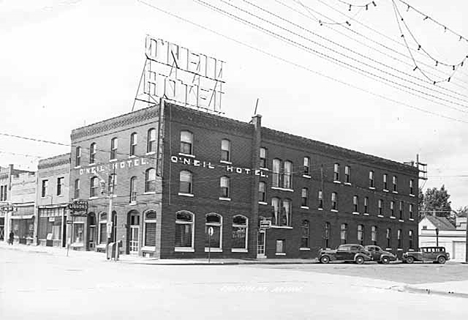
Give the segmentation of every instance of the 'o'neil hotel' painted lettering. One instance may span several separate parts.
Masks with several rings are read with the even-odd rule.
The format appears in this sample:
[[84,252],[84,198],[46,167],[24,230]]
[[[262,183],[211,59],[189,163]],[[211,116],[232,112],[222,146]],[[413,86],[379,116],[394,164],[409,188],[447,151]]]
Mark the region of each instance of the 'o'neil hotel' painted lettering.
[[95,174],[101,172],[108,172],[112,170],[126,169],[134,167],[143,166],[148,165],[149,163],[148,159],[144,158],[134,158],[127,160],[123,161],[119,161],[103,165],[99,165],[91,166],[87,168],[79,168],[79,175],[88,174]]

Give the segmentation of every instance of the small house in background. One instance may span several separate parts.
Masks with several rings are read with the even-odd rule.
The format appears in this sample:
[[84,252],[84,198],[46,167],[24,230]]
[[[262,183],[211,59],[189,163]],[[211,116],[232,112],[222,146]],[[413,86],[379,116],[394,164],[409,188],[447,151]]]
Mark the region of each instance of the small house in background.
[[438,217],[431,215],[426,215],[419,223],[419,247],[430,246],[443,246],[450,255],[451,260],[460,261],[465,261],[466,235],[466,217],[456,217],[456,227],[446,218],[442,217]]

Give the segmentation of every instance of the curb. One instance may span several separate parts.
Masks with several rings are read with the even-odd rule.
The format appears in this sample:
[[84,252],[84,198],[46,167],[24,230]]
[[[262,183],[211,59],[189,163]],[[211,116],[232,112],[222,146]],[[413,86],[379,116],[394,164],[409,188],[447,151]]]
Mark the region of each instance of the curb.
[[468,294],[466,293],[462,293],[450,291],[436,290],[429,289],[425,288],[419,288],[413,287],[406,285],[402,286],[395,286],[388,288],[391,290],[401,292],[405,292],[417,294],[438,295],[453,297],[466,298],[468,298]]

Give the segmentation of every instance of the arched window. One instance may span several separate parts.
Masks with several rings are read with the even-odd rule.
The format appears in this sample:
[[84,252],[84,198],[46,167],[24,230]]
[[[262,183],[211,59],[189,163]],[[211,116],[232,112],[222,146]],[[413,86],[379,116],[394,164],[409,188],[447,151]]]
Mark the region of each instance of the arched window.
[[340,165],[337,163],[335,163],[334,166],[334,173],[333,177],[334,181],[340,181],[339,169]]
[[283,202],[281,217],[281,225],[284,226],[291,226],[291,222],[292,206],[292,201],[288,199],[284,199]]
[[264,182],[259,182],[259,202],[265,203],[266,201],[266,183]]
[[156,171],[154,168],[150,168],[146,170],[145,175],[145,192],[155,192],[156,190]]
[[137,182],[137,178],[136,176],[132,176],[130,180],[130,203],[135,203],[137,198],[137,193],[136,188]]
[[118,142],[118,138],[112,138],[111,141],[110,159],[111,160],[117,159]]
[[303,175],[310,176],[310,157],[306,157],[308,156],[304,157],[303,164]]
[[145,213],[144,218],[144,246],[156,247],[156,224],[157,223],[156,216],[156,212],[154,211],[149,211]]
[[374,175],[374,171],[370,170],[372,171],[369,171],[369,186],[370,188],[374,188],[375,186]]
[[229,140],[225,139],[224,138],[221,142],[221,161],[231,162],[231,143]]
[[308,208],[308,188],[302,188],[301,197],[301,207]]
[[413,231],[411,230],[410,229],[408,233],[409,245],[409,249],[413,249]]
[[360,224],[359,223],[357,230],[357,239],[359,244],[364,245],[364,225]]
[[185,154],[192,155],[193,153],[193,135],[191,132],[187,131],[181,131],[180,136],[180,153]]
[[80,180],[78,179],[76,179],[74,183],[74,199],[79,199],[80,197]]
[[318,207],[319,209],[323,209],[324,204],[323,199],[323,191],[321,190],[319,190],[318,195]]
[[230,198],[230,178],[225,176],[224,176],[220,178],[220,197],[223,198]]
[[81,166],[81,147],[77,146],[75,150],[75,166],[77,167]]
[[189,171],[188,171],[185,170],[180,172],[180,177],[179,182],[180,180],[179,192],[185,194],[192,194],[192,173]]
[[353,196],[353,211],[354,213],[358,213],[359,212],[358,199],[359,201],[358,196],[354,195],[356,196]]
[[[214,249],[222,250],[222,218],[219,214],[211,213],[206,215],[205,226],[205,248],[207,249],[209,246]],[[213,231],[212,237],[209,234],[210,227]]]
[[193,251],[194,235],[194,214],[188,211],[180,211],[176,213],[175,239],[175,251]]
[[350,166],[345,166],[345,183],[349,183],[347,184],[351,183],[350,178],[351,170]]
[[372,244],[377,245],[377,226],[372,226],[371,231],[371,238]]
[[334,210],[338,210],[338,204],[337,206],[338,200],[337,196],[338,197],[336,192],[333,192],[331,196],[331,205],[332,203],[331,209]]
[[267,168],[267,152],[266,148],[261,147],[260,150],[259,154],[260,162],[259,164],[260,168]]
[[301,231],[302,229],[301,236],[301,248],[309,248],[309,240],[310,232],[309,221],[307,220],[303,220],[302,222]]
[[232,244],[231,244],[233,252],[246,252],[248,248],[247,249],[248,222],[247,218],[241,215],[233,216],[232,229]]
[[340,232],[341,244],[346,244],[347,242],[347,225],[348,224],[345,223],[341,224]]
[[283,173],[283,188],[288,189],[292,189],[292,178],[293,166],[292,162],[288,161],[286,161],[284,162]]
[[136,154],[137,143],[137,139],[138,137],[136,132],[135,132],[131,134],[130,139],[130,156],[135,156]]
[[99,193],[98,194],[99,185],[99,181],[98,177],[92,177],[90,181],[90,197],[97,197]]
[[402,229],[398,229],[397,232],[397,248],[401,249],[402,247]]
[[107,242],[107,213],[104,212],[100,214],[99,219],[99,240],[98,238],[99,244],[106,244]]
[[96,156],[97,148],[96,143],[92,143],[90,146],[90,155],[89,162],[90,164],[94,164],[96,160]]
[[152,128],[148,130],[147,137],[147,153],[151,153],[156,151],[156,130],[153,128]]
[[272,216],[272,224],[275,225],[279,225],[280,205],[280,199],[275,197],[273,198],[272,199],[272,205],[273,209]]
[[391,248],[391,229],[389,228],[387,229],[386,230],[386,234],[387,244],[387,248]]
[[273,159],[272,165],[272,186],[275,187],[280,187],[280,180],[281,164],[281,160],[277,159]]

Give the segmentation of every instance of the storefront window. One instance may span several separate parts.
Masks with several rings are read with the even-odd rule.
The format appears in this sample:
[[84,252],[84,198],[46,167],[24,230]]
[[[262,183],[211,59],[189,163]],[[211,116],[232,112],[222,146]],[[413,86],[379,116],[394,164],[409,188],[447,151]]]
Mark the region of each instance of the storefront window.
[[247,218],[241,215],[233,217],[232,234],[232,251],[241,250],[247,250]]
[[[220,249],[222,248],[221,237],[222,239],[222,218],[220,215],[213,213],[206,215],[205,232],[205,248],[211,246],[211,248],[215,248]],[[211,227],[213,230],[213,234],[210,238],[208,231]]]
[[186,211],[181,211],[176,213],[176,219],[175,242],[175,247],[181,249],[193,249],[193,242],[194,230],[193,226],[194,222],[194,217],[193,213]]
[[144,246],[149,246],[153,247],[156,246],[156,212],[154,211],[150,211],[145,214],[145,227],[144,242]]

